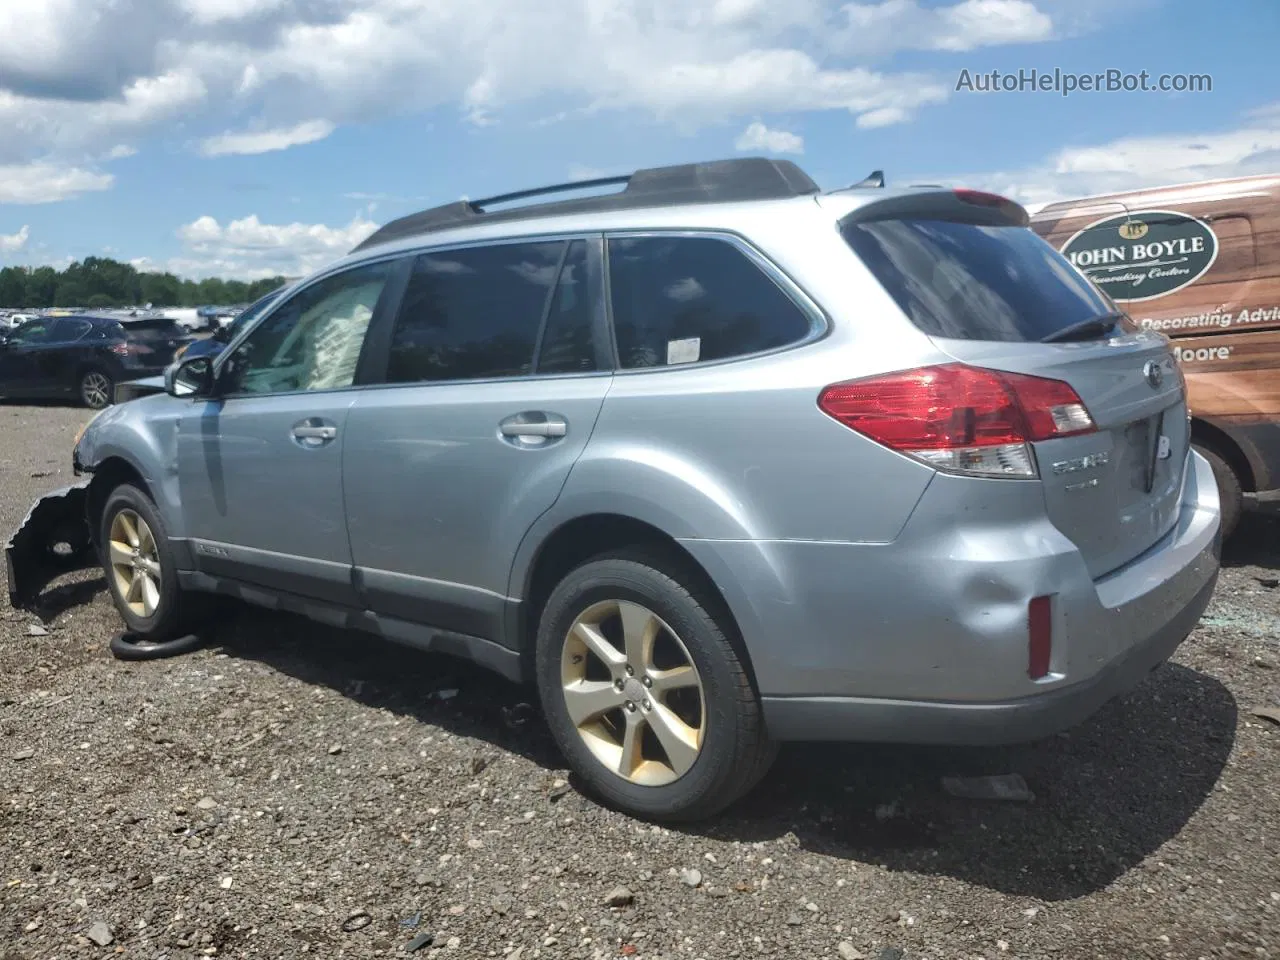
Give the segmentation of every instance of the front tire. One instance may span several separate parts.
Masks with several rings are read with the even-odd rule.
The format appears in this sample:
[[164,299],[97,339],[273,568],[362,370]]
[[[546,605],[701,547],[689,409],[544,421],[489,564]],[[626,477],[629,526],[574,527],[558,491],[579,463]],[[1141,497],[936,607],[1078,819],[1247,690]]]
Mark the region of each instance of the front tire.
[[776,752],[765,731],[761,709],[741,657],[730,640],[732,626],[717,600],[697,585],[697,580],[677,558],[636,551],[600,556],[571,571],[553,591],[544,608],[537,637],[536,670],[540,697],[552,734],[568,762],[592,792],[610,805],[641,818],[670,821],[702,819],[717,813],[749,790],[764,775]]
[[106,372],[96,368],[85,371],[81,376],[79,384],[79,396],[82,403],[88,408],[98,410],[111,404],[114,393],[114,383],[112,379]]
[[114,489],[106,500],[102,515],[99,540],[102,565],[113,600],[130,634],[147,643],[161,643],[186,634],[193,607],[192,599],[180,589],[174,557],[163,521],[147,494],[131,484],[122,484]]

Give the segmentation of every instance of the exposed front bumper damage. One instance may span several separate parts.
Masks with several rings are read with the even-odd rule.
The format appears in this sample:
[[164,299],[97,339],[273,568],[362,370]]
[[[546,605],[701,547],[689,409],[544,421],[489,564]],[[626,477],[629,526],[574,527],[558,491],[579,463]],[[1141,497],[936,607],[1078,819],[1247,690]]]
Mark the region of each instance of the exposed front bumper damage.
[[66,573],[96,565],[87,516],[87,493],[89,477],[80,482],[48,493],[35,502],[6,545],[6,556],[10,603],[16,609],[31,609],[49,582]]

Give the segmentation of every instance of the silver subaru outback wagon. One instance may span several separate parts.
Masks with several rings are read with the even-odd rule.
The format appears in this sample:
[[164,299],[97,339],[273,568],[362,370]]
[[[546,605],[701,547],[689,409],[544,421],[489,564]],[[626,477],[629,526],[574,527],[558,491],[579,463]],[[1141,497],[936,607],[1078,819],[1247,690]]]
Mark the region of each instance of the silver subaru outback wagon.
[[387,225],[344,259],[294,288],[217,356],[180,361],[166,373],[165,392],[113,407],[92,421],[75,448],[93,537],[120,613],[134,635],[158,641],[189,631],[205,594],[229,594],[473,660],[537,688],[549,727],[573,770],[600,799],[644,818],[708,817],[750,789],[768,769],[779,741],[812,739],[979,745],[1034,740],[1079,722],[1166,660],[1198,621],[1217,580],[1219,514],[1213,471],[1190,447],[1184,384],[1165,337],[1141,330],[1027,226],[1027,212],[1005,198],[972,190],[865,185],[824,193],[794,164],[755,158],[635,172],[608,195],[509,206],[553,188],[427,210]]

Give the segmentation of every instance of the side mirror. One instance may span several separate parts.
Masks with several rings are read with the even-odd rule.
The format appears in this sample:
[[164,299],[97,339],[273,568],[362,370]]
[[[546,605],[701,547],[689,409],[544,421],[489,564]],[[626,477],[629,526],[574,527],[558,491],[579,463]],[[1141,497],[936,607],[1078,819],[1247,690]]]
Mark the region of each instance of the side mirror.
[[189,358],[181,359],[168,367],[164,373],[165,391],[171,396],[183,398],[196,398],[212,395],[214,383],[212,358],[207,355]]

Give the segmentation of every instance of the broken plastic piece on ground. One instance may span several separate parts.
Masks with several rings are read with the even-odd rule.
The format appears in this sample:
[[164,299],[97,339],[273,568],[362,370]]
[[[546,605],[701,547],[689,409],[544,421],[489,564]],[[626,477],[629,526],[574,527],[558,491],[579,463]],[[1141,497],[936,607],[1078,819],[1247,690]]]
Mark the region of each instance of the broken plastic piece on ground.
[[1034,796],[1021,776],[1017,774],[1005,774],[1007,775],[967,777],[943,777],[942,782],[944,790],[950,795],[964,799],[987,800],[1032,801]]
[[1280,726],[1280,709],[1268,707],[1260,707],[1252,710],[1252,714],[1256,717],[1270,721]]
[[79,483],[49,492],[35,502],[8,542],[6,548],[10,603],[16,609],[30,609],[50,581],[63,574],[97,565],[86,517],[86,495],[88,479]]
[[406,952],[414,952],[432,944],[435,938],[432,933],[423,932],[414,937],[406,946]]
[[350,933],[358,931],[368,926],[372,923],[372,917],[368,912],[361,910],[353,913],[344,920],[341,926],[342,931]]

